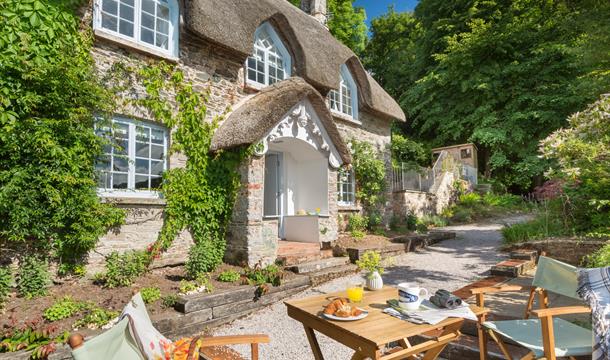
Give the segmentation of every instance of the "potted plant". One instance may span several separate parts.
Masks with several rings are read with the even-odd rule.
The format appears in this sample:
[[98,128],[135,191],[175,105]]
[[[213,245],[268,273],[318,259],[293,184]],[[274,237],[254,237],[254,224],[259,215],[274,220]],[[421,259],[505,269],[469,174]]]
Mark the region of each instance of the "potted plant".
[[359,260],[356,261],[356,265],[362,270],[367,271],[366,278],[366,287],[370,290],[374,291],[379,290],[383,287],[383,281],[381,276],[384,272],[384,268],[381,263],[381,254],[376,251],[366,251]]

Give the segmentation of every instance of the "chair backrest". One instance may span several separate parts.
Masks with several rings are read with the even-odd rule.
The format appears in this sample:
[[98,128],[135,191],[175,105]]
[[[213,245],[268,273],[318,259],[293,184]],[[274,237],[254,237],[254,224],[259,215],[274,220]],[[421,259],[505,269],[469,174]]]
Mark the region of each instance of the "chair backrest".
[[578,283],[577,268],[571,265],[547,257],[541,256],[539,258],[537,268],[532,285],[558,294],[577,299],[581,298],[577,295]]
[[112,359],[131,360],[145,360],[138,347],[129,330],[129,318],[123,318],[120,322],[105,332],[85,342],[82,346],[72,350],[72,355],[75,360],[108,360]]

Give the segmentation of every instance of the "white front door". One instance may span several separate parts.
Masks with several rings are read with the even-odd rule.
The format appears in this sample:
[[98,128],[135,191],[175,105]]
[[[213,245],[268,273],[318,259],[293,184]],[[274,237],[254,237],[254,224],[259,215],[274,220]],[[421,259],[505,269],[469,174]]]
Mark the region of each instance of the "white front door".
[[279,235],[281,239],[283,236],[282,216],[284,215],[283,206],[283,157],[281,152],[270,152],[266,153],[265,160],[264,197],[264,216],[268,218],[278,218],[279,222]]

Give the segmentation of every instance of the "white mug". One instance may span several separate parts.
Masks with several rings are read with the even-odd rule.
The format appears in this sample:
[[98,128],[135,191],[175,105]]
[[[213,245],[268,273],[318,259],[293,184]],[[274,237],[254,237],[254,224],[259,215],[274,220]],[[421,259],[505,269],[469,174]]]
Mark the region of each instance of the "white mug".
[[399,306],[404,309],[409,310],[416,310],[419,308],[424,297],[428,295],[428,291],[424,288],[419,287],[417,284],[411,283],[398,283],[399,302]]

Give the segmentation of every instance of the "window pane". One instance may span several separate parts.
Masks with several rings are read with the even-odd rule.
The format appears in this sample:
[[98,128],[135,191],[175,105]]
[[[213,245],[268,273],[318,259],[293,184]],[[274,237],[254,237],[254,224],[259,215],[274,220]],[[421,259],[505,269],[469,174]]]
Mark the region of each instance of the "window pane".
[[103,0],[102,5],[102,10],[108,14],[117,15],[118,4],[117,1],[113,0]]
[[134,31],[134,24],[129,22],[122,20],[120,22],[119,32],[124,35],[132,37],[134,36],[133,30]]
[[157,17],[169,21],[169,8],[166,6],[159,4],[157,4],[157,14],[156,12]]
[[141,22],[142,26],[150,29],[154,29],[154,17],[143,12],[141,18]]
[[115,189],[127,189],[128,184],[127,179],[127,174],[118,174],[114,173],[112,177],[112,188]]
[[165,135],[165,131],[156,129],[151,129],[151,142],[155,144],[164,144]]
[[117,18],[106,14],[102,12],[102,27],[113,31],[117,31]]
[[162,35],[159,33],[157,33],[155,45],[158,47],[160,47],[166,49],[168,48],[168,38],[166,35]]
[[135,178],[135,188],[138,189],[148,189],[149,187],[149,178],[148,176],[144,176],[136,175]]
[[152,167],[151,171],[151,175],[158,175],[158,176],[162,175],[164,168],[164,161],[152,161],[151,159],[151,167]]
[[106,170],[104,171],[109,171],[110,169],[111,164],[110,159],[110,155],[101,155],[96,161],[95,165],[95,169],[99,171]]
[[142,3],[142,10],[151,14],[154,14],[155,12],[155,2],[152,0],[143,0]]
[[153,189],[157,189],[161,188],[162,178],[163,177],[151,177],[150,182],[150,188]]
[[113,160],[113,169],[114,171],[127,172],[129,171],[129,162],[127,158],[123,157],[117,157],[115,156]]
[[117,146],[114,149],[114,154],[123,155],[125,155],[125,157],[128,153],[128,149],[129,145],[128,140],[117,140],[116,143]]
[[98,188],[107,189],[111,188],[110,187],[110,181],[111,177],[109,173],[107,172],[101,172],[97,174],[97,184]]
[[136,129],[136,140],[142,142],[148,142],[150,137],[150,128],[139,126],[137,126]]
[[147,159],[136,159],[135,165],[136,169],[135,168],[136,173],[143,174],[149,174],[149,160]]
[[149,145],[148,143],[144,143],[136,142],[136,156],[139,157],[143,157],[148,158],[149,156]]
[[134,21],[134,8],[130,6],[122,4],[120,6],[120,18],[132,22]]
[[122,3],[124,3],[133,7],[134,5],[134,0],[122,0]]
[[151,151],[150,158],[153,159],[159,160],[163,160],[164,152],[164,147],[162,146],[152,145],[151,147]]
[[154,32],[145,28],[142,28],[141,33],[141,41],[151,44],[154,44]]
[[165,35],[168,35],[169,33],[169,22],[159,19],[157,19],[156,23],[157,27],[156,28],[157,32],[159,32]]

